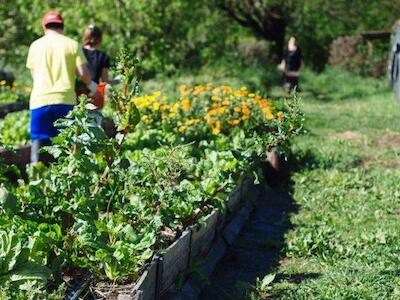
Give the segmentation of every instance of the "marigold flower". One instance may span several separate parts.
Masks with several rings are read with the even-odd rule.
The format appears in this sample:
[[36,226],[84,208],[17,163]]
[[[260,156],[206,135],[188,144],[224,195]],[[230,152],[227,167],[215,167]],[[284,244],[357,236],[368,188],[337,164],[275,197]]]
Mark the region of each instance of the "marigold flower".
[[212,134],[219,134],[221,130],[220,131],[221,123],[222,122],[218,121],[214,123],[216,124],[215,125],[212,130]]
[[189,111],[191,107],[191,105],[189,99],[186,98],[182,100],[181,103],[182,107],[185,112],[189,112]]
[[268,106],[267,108],[263,108],[263,112],[266,119],[270,120],[273,119],[273,115],[271,110]]
[[283,112],[279,111],[276,115],[278,121],[281,122],[283,121],[285,117]]
[[213,119],[211,118],[209,114],[207,114],[204,118],[206,121],[208,125],[213,125],[215,123]]
[[239,119],[230,119],[228,122],[229,124],[233,125],[237,125],[241,122],[240,121]]
[[224,85],[226,86],[221,86],[221,89],[224,94],[231,94],[232,92],[232,88],[230,86]]
[[158,111],[160,107],[160,103],[156,102],[154,102],[153,105],[153,110]]

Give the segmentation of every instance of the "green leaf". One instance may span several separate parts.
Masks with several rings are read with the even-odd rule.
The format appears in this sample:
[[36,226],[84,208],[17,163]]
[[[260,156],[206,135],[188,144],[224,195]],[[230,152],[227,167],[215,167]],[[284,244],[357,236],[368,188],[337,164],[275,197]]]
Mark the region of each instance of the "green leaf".
[[276,276],[276,274],[268,274],[261,280],[260,287],[260,288],[262,292],[267,291],[270,285],[274,280]]

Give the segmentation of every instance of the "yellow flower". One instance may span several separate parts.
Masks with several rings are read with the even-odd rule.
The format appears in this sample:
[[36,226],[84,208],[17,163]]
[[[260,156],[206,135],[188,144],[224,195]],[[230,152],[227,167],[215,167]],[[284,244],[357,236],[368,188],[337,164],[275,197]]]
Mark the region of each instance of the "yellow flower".
[[220,133],[220,128],[218,127],[214,127],[212,130],[212,134],[216,134],[215,135]]
[[185,125],[188,126],[195,124],[196,124],[201,120],[197,119],[189,119],[185,121]]
[[168,110],[169,109],[169,105],[167,104],[163,104],[160,106],[160,110],[163,111]]
[[189,112],[191,105],[189,99],[186,98],[182,100],[181,103],[182,107],[185,112]]
[[153,110],[158,111],[160,107],[160,103],[156,102],[154,103],[153,104]]
[[211,125],[214,124],[214,119],[213,121],[209,114],[208,114],[203,118],[206,120],[207,124]]
[[182,133],[183,132],[185,131],[186,127],[184,126],[180,126],[178,129],[178,131]]
[[243,103],[242,102],[242,106],[241,108],[244,115],[248,115],[250,114],[250,110],[247,104]]
[[194,94],[198,94],[202,93],[206,91],[206,88],[204,86],[200,85],[196,86],[195,87],[193,93]]
[[241,112],[241,107],[239,106],[235,106],[234,109],[235,112]]
[[222,106],[216,109],[217,110],[217,114],[220,115],[224,114],[226,110],[226,106]]
[[214,123],[216,124],[215,125],[212,130],[212,134],[219,134],[221,130],[220,131],[221,123],[222,122],[218,121]]
[[12,84],[13,89],[14,88],[18,86],[18,84],[14,81]]
[[283,121],[285,117],[283,111],[282,113],[281,111],[277,113],[276,116],[278,121],[282,122]]
[[1,87],[2,86],[6,84],[6,81],[5,80],[1,80],[0,83]]
[[230,101],[228,100],[224,100],[222,103],[222,105],[229,105],[230,103]]
[[212,102],[213,101],[220,101],[220,98],[218,96],[214,95],[211,97]]
[[242,88],[241,89],[236,91],[235,94],[236,96],[240,98],[241,97],[243,97],[247,95],[248,93],[248,91],[246,89]]
[[178,103],[174,103],[170,110],[171,110],[172,113],[177,113],[179,108],[179,104]]
[[221,89],[224,94],[231,94],[232,92],[232,88],[230,86],[226,86],[225,84],[225,86],[221,86]]
[[273,119],[273,115],[271,109],[268,107],[264,108],[262,109],[264,110],[262,110],[266,119],[270,120]]
[[238,125],[240,122],[240,120],[238,119],[232,119],[228,121],[229,124],[234,125]]

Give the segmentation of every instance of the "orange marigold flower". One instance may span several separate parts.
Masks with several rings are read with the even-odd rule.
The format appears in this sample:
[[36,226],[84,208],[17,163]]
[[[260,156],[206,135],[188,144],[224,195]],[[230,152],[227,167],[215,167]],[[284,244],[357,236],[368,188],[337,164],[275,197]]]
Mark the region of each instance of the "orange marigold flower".
[[220,131],[221,123],[222,122],[218,121],[214,123],[216,124],[215,125],[212,130],[212,134],[219,134],[221,130]]
[[182,100],[181,103],[182,107],[185,112],[189,112],[189,111],[191,107],[191,105],[189,99],[186,98]]

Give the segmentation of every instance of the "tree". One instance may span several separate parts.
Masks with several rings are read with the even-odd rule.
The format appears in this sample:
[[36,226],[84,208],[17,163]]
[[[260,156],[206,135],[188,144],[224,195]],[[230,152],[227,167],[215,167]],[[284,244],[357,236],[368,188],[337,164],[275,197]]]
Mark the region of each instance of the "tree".
[[[281,59],[284,47],[285,33],[287,25],[290,20],[290,13],[294,2],[290,1],[278,0],[216,0],[219,8],[226,12],[229,17],[241,25],[248,28],[258,37],[270,41],[274,42],[274,50],[277,60]],[[295,3],[299,4],[300,0]]]

